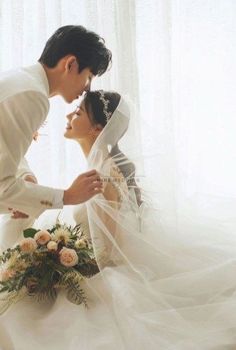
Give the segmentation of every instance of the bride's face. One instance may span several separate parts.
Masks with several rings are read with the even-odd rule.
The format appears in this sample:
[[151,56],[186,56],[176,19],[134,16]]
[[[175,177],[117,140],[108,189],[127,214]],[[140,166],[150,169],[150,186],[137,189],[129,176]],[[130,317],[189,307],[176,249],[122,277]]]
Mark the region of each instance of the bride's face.
[[66,130],[64,134],[65,137],[71,139],[76,139],[78,140],[87,138],[92,135],[97,137],[97,127],[93,126],[88,114],[85,108],[84,102],[82,102],[78,108],[73,112],[68,115],[67,116],[68,121],[67,123]]

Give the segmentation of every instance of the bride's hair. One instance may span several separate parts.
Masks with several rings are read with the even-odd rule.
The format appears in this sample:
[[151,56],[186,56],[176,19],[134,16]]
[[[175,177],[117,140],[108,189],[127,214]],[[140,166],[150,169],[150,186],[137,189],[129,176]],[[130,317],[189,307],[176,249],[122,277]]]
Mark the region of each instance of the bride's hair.
[[[111,118],[117,107],[120,101],[121,97],[120,93],[114,92],[107,92],[97,90],[99,91],[90,91],[86,93],[84,100],[85,108],[89,116],[90,120],[93,124],[100,124],[103,128],[107,124],[107,120],[106,116],[104,112],[104,105],[101,99],[101,91],[106,101],[110,101],[109,102],[105,112],[111,113]],[[109,153],[114,160],[118,168],[119,168],[125,179],[129,189],[134,189],[136,200],[139,206],[142,204],[141,193],[140,189],[137,185],[135,178],[135,166],[126,156],[119,148],[118,144],[115,144]]]

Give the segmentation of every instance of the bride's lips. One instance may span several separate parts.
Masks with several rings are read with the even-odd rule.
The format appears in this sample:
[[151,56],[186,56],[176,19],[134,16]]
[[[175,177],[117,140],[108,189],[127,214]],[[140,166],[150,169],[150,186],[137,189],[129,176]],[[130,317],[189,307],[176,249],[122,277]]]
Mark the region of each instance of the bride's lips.
[[72,129],[71,125],[69,124],[66,125],[66,130],[68,130]]

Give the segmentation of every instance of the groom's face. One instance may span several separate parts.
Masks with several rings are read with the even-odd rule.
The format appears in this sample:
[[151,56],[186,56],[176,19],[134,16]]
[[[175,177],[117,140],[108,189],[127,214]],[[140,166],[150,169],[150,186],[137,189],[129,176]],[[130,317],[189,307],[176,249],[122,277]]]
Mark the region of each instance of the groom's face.
[[82,95],[84,91],[89,91],[90,89],[91,83],[94,76],[90,69],[91,68],[85,68],[79,73],[79,65],[75,57],[71,56],[65,63],[65,68],[62,77],[61,84],[60,93],[66,102],[70,103],[77,99]]

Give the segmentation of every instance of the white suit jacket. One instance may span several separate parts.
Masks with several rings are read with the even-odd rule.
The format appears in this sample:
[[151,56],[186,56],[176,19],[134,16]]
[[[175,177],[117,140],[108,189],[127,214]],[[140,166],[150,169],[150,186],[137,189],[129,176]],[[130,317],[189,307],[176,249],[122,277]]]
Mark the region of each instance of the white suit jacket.
[[32,66],[0,74],[0,214],[9,212],[8,208],[13,208],[25,213],[35,218],[39,216],[44,210],[52,208],[61,208],[63,205],[63,190],[55,189],[26,182],[22,178],[23,175],[31,172],[24,157],[32,141],[33,133],[38,130],[46,118],[49,108],[49,87],[46,74],[41,64],[38,63]]

